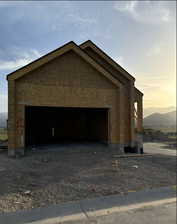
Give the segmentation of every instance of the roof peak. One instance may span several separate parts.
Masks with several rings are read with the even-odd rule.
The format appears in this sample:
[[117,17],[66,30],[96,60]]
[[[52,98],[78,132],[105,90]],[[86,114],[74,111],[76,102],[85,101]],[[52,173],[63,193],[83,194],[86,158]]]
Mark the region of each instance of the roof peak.
[[121,66],[113,59],[99,47],[92,41],[90,40],[88,40],[79,45],[80,47],[84,49],[85,48],[90,47],[102,57],[109,63],[113,65],[112,66],[119,70],[119,72],[122,72],[125,76],[126,77],[130,80],[135,81],[135,78],[130,74]]

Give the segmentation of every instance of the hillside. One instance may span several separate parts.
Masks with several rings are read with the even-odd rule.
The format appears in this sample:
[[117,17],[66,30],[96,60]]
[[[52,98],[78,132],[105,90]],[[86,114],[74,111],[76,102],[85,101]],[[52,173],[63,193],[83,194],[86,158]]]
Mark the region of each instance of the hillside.
[[143,111],[143,117],[146,117],[154,113],[158,113],[163,114],[173,111],[177,110],[176,109],[176,108],[172,106],[170,107],[152,107],[144,108]]
[[6,112],[2,112],[1,114],[0,112],[0,128],[4,128],[8,125],[6,124],[7,118],[7,113]]
[[165,114],[159,113],[154,113],[144,118],[143,123],[145,128],[149,128],[166,127],[175,127],[176,125],[176,111],[171,111],[173,112],[163,113]]

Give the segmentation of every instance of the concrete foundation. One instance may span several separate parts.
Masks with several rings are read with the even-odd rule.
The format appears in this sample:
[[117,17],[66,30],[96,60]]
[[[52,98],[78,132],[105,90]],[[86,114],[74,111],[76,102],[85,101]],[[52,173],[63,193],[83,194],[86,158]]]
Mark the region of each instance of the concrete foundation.
[[8,149],[8,156],[11,157],[15,157],[16,151],[15,149]]
[[137,153],[143,154],[143,135],[141,134],[137,134],[136,145],[135,146]]

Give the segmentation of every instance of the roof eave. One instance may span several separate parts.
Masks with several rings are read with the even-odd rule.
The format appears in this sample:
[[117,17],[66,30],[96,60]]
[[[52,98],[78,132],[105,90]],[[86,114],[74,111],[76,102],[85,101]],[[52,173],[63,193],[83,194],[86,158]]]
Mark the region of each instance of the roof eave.
[[73,50],[85,60],[89,63],[96,69],[101,73],[110,81],[116,86],[119,87],[123,85],[115,78],[105,69],[94,60],[80,48],[77,44],[72,41],[68,43],[57,49],[38,59],[19,69],[13,72],[8,75],[7,80],[15,80],[38,68],[43,65],[56,58],[57,57],[62,55],[70,50]]
[[138,93],[139,94],[143,96],[144,95],[140,90],[135,87],[135,89]]
[[75,44],[73,41],[71,41],[54,50],[44,55],[33,61],[29,63],[24,66],[23,66],[20,68],[10,73],[6,76],[6,79],[9,80],[9,77],[20,71],[33,64],[37,62],[51,54],[59,50],[67,45],[72,44],[74,43]]
[[[80,44],[80,47],[83,48],[90,47],[94,46],[95,47],[104,54],[106,58],[107,58],[113,62],[115,66],[113,67],[117,67],[117,66],[123,71],[121,71],[123,75],[127,76],[125,77],[132,81],[135,81],[135,78],[130,74],[121,66],[116,62],[108,55],[101,49],[90,40],[85,41],[84,43]],[[116,68],[117,70],[119,69],[117,68]]]

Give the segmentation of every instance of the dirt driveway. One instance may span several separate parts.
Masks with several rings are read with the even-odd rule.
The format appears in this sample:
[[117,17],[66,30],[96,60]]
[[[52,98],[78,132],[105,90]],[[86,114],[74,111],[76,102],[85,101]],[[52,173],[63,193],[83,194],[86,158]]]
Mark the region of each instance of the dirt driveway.
[[73,153],[53,152],[31,152],[25,157],[16,159],[8,158],[6,153],[0,153],[0,212],[9,212],[24,209],[29,209],[35,207],[39,207],[62,202],[72,201],[104,195],[119,194],[125,194],[129,191],[162,186],[176,185],[176,175],[175,170],[176,164],[176,160],[174,156],[155,155],[138,158],[122,158],[118,159],[118,168],[112,167],[112,162],[115,161],[111,152],[94,152]]

